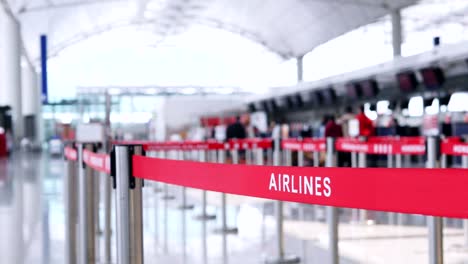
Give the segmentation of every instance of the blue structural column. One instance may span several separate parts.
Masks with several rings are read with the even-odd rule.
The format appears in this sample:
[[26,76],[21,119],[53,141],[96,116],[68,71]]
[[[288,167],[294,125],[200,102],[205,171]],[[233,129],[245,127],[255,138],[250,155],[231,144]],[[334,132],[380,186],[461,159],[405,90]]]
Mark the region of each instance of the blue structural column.
[[47,103],[48,99],[48,85],[47,58],[47,36],[45,35],[41,35],[40,38],[40,45],[41,73],[41,82],[42,100],[42,104]]

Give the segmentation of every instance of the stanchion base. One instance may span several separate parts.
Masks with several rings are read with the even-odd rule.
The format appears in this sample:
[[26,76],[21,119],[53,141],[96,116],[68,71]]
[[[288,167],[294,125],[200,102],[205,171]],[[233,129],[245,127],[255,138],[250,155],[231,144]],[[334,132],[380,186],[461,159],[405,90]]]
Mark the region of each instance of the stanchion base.
[[163,200],[174,200],[176,197],[172,195],[165,195],[160,198]]
[[216,215],[205,214],[202,214],[197,216],[194,218],[197,220],[205,221],[208,220],[214,220],[216,219]]
[[215,233],[220,234],[238,234],[238,228],[236,227],[228,227],[224,228],[219,228],[214,230]]
[[301,262],[300,257],[292,255],[287,255],[289,256],[284,256],[284,257],[279,259],[277,258],[273,258],[265,260],[265,264],[296,264]]
[[194,209],[195,206],[192,204],[184,204],[186,205],[182,205],[178,206],[178,209],[183,210],[190,210]]

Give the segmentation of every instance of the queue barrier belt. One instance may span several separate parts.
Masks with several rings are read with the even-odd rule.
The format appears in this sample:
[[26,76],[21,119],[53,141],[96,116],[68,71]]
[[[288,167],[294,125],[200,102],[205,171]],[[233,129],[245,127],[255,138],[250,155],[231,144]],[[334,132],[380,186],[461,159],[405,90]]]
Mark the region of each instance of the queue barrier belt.
[[297,151],[315,152],[320,151],[325,151],[326,149],[326,144],[325,139],[321,138],[322,139],[307,138],[302,140],[294,139],[283,139],[281,142],[282,149]]
[[418,214],[459,218],[468,218],[468,206],[465,202],[468,198],[468,193],[465,188],[468,184],[468,171],[464,169],[398,169],[376,168],[322,168],[271,166],[237,165],[193,162],[161,159],[142,156],[133,156],[133,176],[143,179],[205,190],[284,201],[340,207],[384,211],[411,214]]
[[272,148],[272,140],[270,139],[251,138],[251,139],[228,140],[228,142],[208,141],[163,141],[159,142],[151,141],[114,141],[113,143],[117,145],[119,144],[124,145],[142,145],[145,151],[163,151],[180,150],[184,151],[195,150],[235,150],[258,149],[267,149]]
[[110,161],[110,156],[106,154],[102,153],[95,153],[91,151],[85,149],[84,151],[83,149],[83,162],[88,166],[98,171],[108,174],[110,174],[110,170],[111,166]]
[[371,138],[366,142],[359,141],[359,139],[349,138],[338,138],[336,141],[336,150],[343,152],[354,152],[372,154],[389,154],[396,155],[394,154],[413,155],[424,155],[426,151],[425,139],[421,137],[410,138],[392,139],[386,137],[382,138],[376,137],[378,138]]
[[64,155],[67,160],[76,161],[78,159],[78,155],[77,150],[71,147],[65,147],[64,150]]
[[441,147],[441,153],[443,154],[457,156],[468,156],[468,143],[454,140],[447,140],[442,142]]
[[[337,151],[344,152],[354,152],[370,154],[389,154],[424,155],[426,150],[425,141],[424,137],[404,137],[400,138],[388,137],[371,137],[365,142],[355,138],[337,138],[335,145]],[[317,151],[325,151],[326,149],[325,139],[321,138],[316,139],[314,138],[306,138],[302,140],[298,139],[283,139],[281,143],[282,145],[282,149],[297,151],[308,151],[312,152]]]

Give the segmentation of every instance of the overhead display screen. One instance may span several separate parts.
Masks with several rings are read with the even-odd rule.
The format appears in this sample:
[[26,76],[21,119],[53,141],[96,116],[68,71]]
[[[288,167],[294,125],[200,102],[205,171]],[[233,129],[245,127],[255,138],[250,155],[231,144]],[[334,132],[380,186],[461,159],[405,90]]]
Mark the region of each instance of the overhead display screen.
[[360,84],[362,91],[363,96],[368,97],[375,97],[378,93],[379,89],[378,88],[378,84],[376,80],[370,79],[368,80],[362,81]]
[[444,73],[441,68],[437,67],[429,67],[420,70],[425,88],[429,90],[433,90],[440,89],[443,84],[445,80],[445,76]]
[[362,97],[362,91],[361,87],[359,83],[349,83],[345,85],[346,91],[347,96],[351,99],[357,99],[361,97]]
[[327,105],[329,105],[335,103],[337,98],[335,90],[331,87],[326,89],[321,91],[321,92],[323,99],[323,103]]
[[398,85],[401,92],[405,92],[405,93],[414,91],[417,89],[418,83],[415,73],[411,71],[404,71],[406,72],[401,72],[396,75]]
[[322,91],[314,91],[313,93],[312,91],[311,97],[315,105],[322,105],[324,103],[323,96],[321,92]]

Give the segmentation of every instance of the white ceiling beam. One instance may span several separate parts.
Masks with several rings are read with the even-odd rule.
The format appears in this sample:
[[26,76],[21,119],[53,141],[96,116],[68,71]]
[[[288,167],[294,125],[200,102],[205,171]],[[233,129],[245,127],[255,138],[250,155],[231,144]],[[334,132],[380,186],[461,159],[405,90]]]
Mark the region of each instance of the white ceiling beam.
[[35,12],[41,12],[43,11],[57,9],[70,8],[82,6],[93,5],[102,4],[106,4],[114,2],[123,2],[128,0],[80,0],[78,1],[68,2],[52,4],[43,5],[27,6],[21,7],[18,13],[21,14],[19,15],[23,14]]

